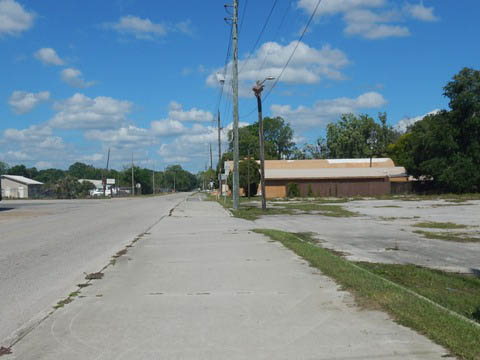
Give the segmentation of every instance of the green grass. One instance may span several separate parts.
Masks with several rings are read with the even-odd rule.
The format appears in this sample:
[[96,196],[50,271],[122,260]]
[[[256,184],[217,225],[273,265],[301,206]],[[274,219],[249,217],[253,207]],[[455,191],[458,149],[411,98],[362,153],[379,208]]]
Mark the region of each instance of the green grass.
[[475,321],[480,322],[480,278],[471,275],[467,275],[451,273],[430,269],[413,265],[379,264],[362,262],[357,264],[363,268],[412,290],[445,307]]
[[[389,313],[398,323],[409,327],[426,336],[446,348],[461,359],[480,359],[480,327],[454,315],[445,310],[435,306],[424,299],[414,296],[409,292],[368,271],[362,271],[354,264],[308,241],[304,241],[294,234],[276,230],[258,229],[254,231],[268,236],[274,240],[280,241],[283,245],[302,257],[325,274],[333,279],[346,290],[350,291],[355,297],[360,306],[380,308]],[[401,284],[407,287],[412,286],[412,290],[419,291],[412,284],[420,284],[424,287],[433,282],[432,291],[441,287],[441,275],[434,281],[419,270],[412,269],[410,277]],[[466,305],[460,308],[461,300],[455,301],[448,297],[443,303],[461,313],[468,313],[474,304]],[[471,283],[452,280],[453,289],[460,289],[464,291],[478,288],[476,282]],[[401,270],[396,268],[397,271],[389,273],[388,277],[394,278],[403,276]],[[435,292],[435,297],[424,290],[425,297],[432,296],[434,301],[441,297],[440,293]],[[385,268],[378,268],[370,271],[385,272]],[[421,277],[415,281],[415,276]],[[443,283],[451,285],[448,281]]]
[[418,230],[413,232],[423,236],[428,239],[432,239],[448,241],[459,242],[463,243],[474,242],[480,242],[480,238],[470,236],[470,233],[447,232],[434,232]]
[[457,224],[450,222],[420,222],[413,225],[411,226],[416,227],[423,228],[444,229],[460,229],[467,228],[467,225]]
[[[338,205],[325,205],[325,203],[316,201],[307,203],[303,202],[288,202],[284,203],[268,202],[266,211],[262,210],[259,203],[257,204],[251,204],[253,198],[240,198],[239,209],[235,210],[233,208],[233,202],[231,198],[217,200],[214,196],[210,196],[206,199],[209,201],[216,201],[231,212],[235,217],[253,221],[256,220],[262,216],[277,215],[289,215],[312,214],[316,214],[333,217],[348,217],[357,216],[358,214],[345,209]],[[346,202],[346,199],[334,199],[333,202]],[[325,202],[330,201],[325,199]]]

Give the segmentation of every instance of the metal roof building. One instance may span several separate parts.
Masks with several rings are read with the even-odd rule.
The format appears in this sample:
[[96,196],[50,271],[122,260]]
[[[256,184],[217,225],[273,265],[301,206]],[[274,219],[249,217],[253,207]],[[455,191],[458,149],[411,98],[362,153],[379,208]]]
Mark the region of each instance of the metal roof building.
[[41,192],[43,183],[22,176],[14,175],[1,175],[1,184],[2,198],[31,198],[37,196]]
[[[363,159],[331,159],[309,160],[265,160],[265,171],[266,193],[267,198],[283,197],[287,196],[287,184],[292,183],[297,184],[301,196],[332,196],[339,197],[383,195],[407,189],[408,177],[405,168],[395,166],[394,162],[388,158]],[[225,167],[229,169],[233,168],[233,161]]]

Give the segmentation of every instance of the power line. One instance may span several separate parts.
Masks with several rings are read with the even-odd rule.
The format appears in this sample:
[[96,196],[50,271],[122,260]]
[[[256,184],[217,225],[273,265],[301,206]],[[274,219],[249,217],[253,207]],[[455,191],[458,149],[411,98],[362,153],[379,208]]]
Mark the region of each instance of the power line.
[[246,10],[248,2],[248,0],[245,0],[242,13],[243,14],[242,17],[240,24],[239,33],[240,36],[242,29],[245,18]]
[[265,101],[271,93],[282,76],[288,66],[296,51],[305,34],[313,19],[317,11],[320,4],[321,4],[322,0],[318,0],[313,12],[312,13],[297,42],[291,54],[282,70],[280,74],[275,80],[272,86],[267,93],[263,99],[263,101]]
[[[292,0],[290,0],[284,12],[280,23],[273,38],[273,39],[277,39],[279,33],[284,23],[288,13],[291,8],[292,2]],[[269,50],[265,56],[259,71],[263,70],[263,68],[267,59],[271,52]]]
[[268,24],[272,14],[277,4],[278,0],[274,0],[274,2],[271,9],[261,30],[257,38],[255,43],[242,66],[239,72],[240,73],[242,72],[246,65],[249,61],[259,42]]
[[[265,101],[271,93],[279,81],[288,66],[294,55],[307,30],[311,23],[317,11],[320,4],[321,4],[322,0],[318,0],[317,4],[316,5],[301,34],[292,52],[279,75],[280,76],[277,76],[272,86],[268,91],[264,98],[263,97],[263,101]],[[241,118],[244,118],[249,116],[258,110],[254,107],[250,112],[245,115],[241,116]]]

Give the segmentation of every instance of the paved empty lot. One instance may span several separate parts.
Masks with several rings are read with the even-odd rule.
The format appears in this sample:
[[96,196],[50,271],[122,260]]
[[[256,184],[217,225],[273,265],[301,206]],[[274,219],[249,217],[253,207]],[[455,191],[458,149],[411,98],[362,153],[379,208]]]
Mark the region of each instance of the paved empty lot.
[[362,261],[405,264],[409,263],[451,271],[480,274],[480,242],[472,243],[463,243],[425,238],[413,232],[414,230],[443,231],[434,229],[423,229],[412,227],[416,223],[425,221],[440,222],[450,222],[469,226],[468,228],[453,231],[470,233],[474,237],[480,238],[480,201],[469,201],[465,203],[454,203],[442,200],[414,201],[390,200],[362,200],[338,204],[346,209],[360,213],[358,217],[335,218],[318,215],[298,215],[292,216],[284,215],[268,216],[255,221],[255,227],[279,229],[294,232],[314,232],[322,242],[322,246],[346,253],[348,259]]
[[250,231],[253,222],[232,218],[216,203],[199,201],[194,197],[182,203],[174,212],[151,229],[112,266],[106,268],[104,278],[81,290],[80,296],[54,313],[13,348],[13,353],[4,359],[209,359],[442,359],[447,353],[440,347],[414,332],[393,322],[382,312],[358,309],[349,293],[340,290],[334,282],[309,266],[301,259],[278,243]]
[[50,311],[56,302],[75,289],[76,284],[83,281],[86,273],[95,272],[108,263],[112,255],[169,212],[171,208],[184,199],[186,194],[136,199],[88,200],[18,201],[0,201],[0,346],[11,343],[20,337]]

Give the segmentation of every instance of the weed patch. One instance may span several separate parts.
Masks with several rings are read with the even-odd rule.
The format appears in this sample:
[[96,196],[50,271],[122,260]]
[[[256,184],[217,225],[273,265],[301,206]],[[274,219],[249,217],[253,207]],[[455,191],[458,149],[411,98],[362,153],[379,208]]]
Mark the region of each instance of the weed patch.
[[445,229],[460,229],[467,228],[467,226],[466,225],[451,223],[453,222],[420,222],[413,225],[411,226],[415,227],[424,228]]
[[423,236],[428,239],[432,239],[457,242],[463,243],[476,242],[480,242],[480,238],[476,237],[472,237],[469,233],[449,232],[433,232],[427,231],[417,230],[413,233],[419,234]]
[[94,272],[96,273],[91,273],[86,275],[85,279],[88,280],[95,280],[102,279],[104,275],[102,272]]

